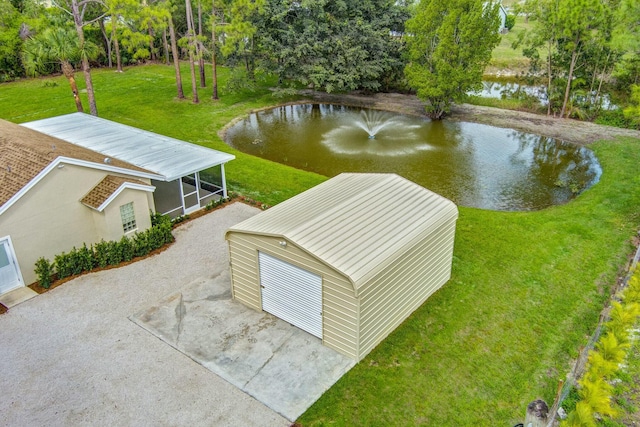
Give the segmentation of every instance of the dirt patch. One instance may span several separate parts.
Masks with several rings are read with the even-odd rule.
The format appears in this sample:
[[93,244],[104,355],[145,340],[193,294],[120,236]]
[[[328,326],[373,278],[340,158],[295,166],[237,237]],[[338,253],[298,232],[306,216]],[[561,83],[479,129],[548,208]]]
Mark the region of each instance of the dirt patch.
[[[466,121],[513,129],[559,139],[581,145],[588,144],[600,140],[612,140],[622,137],[631,137],[640,139],[640,131],[613,127],[569,119],[561,119],[538,114],[465,104],[452,106],[451,115],[446,119],[454,121]],[[426,117],[424,110],[424,105],[416,96],[391,93],[383,93],[372,95],[350,94],[329,94],[307,90],[300,92],[311,101],[316,102],[333,103],[358,107],[367,107]]]

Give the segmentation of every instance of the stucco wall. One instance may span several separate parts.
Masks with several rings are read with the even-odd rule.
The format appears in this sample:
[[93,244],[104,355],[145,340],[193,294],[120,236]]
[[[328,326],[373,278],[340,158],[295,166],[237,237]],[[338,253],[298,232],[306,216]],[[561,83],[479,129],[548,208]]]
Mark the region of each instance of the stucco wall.
[[120,206],[130,202],[133,202],[137,228],[126,233],[127,237],[136,233],[135,232],[147,230],[151,225],[148,196],[149,193],[137,190],[125,189],[101,212],[94,211],[94,220],[96,227],[97,236],[101,236],[105,241],[121,239],[124,233],[122,223],[120,211]]
[[[107,225],[99,230],[94,217],[94,211],[81,203],[80,199],[106,176],[106,172],[79,166],[65,164],[63,167],[54,169],[0,216],[0,236],[11,235],[15,252],[26,284],[30,284],[37,280],[34,270],[35,261],[43,255],[53,261],[54,255],[82,245],[98,242],[101,238],[101,233],[110,230]],[[136,204],[136,215],[138,219],[138,209],[147,213],[139,217],[141,221],[147,221],[149,208],[147,196],[143,194]],[[115,202],[112,206],[116,210],[119,218],[119,205]],[[121,229],[118,239],[123,235]],[[121,196],[125,197],[126,190]]]

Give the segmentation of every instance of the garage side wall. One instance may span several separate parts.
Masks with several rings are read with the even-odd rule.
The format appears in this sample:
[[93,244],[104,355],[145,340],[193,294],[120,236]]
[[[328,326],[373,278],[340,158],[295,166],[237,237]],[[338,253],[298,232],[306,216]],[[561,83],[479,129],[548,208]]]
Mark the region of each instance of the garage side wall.
[[258,258],[258,252],[261,251],[294,265],[321,276],[323,285],[323,344],[347,356],[357,360],[358,336],[358,301],[355,297],[352,285],[344,276],[314,258],[290,242],[283,248],[279,243],[282,239],[266,236],[244,233],[230,232],[226,235],[229,244],[232,278],[232,289],[233,297],[244,304],[262,312]]
[[449,280],[451,273],[456,217],[443,223],[438,227],[427,232],[410,249],[388,268],[377,275],[370,282],[363,285],[359,294],[361,302],[359,361],[363,358],[397,327],[432,294]]

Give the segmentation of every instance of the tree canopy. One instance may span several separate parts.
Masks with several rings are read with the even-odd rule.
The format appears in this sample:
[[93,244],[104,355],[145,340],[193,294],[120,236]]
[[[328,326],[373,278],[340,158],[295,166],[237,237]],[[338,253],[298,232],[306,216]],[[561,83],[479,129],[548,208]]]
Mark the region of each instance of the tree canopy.
[[403,65],[400,54],[401,48],[400,35],[408,15],[407,9],[392,0],[330,1],[319,0],[297,1],[284,1],[270,0],[265,14],[259,24],[260,40],[268,68],[284,79],[293,80],[326,92],[362,89],[371,91],[380,90],[390,78],[397,79],[401,72]]
[[498,7],[497,3],[485,3],[480,0],[455,0],[444,2],[437,0],[423,0],[418,4],[415,15],[406,23],[406,35],[409,63],[405,69],[405,73],[410,85],[417,90],[418,97],[427,102],[426,111],[433,119],[441,119],[450,109],[452,103],[463,98],[468,91],[478,88],[481,84],[483,72],[491,57],[492,50],[500,41]]

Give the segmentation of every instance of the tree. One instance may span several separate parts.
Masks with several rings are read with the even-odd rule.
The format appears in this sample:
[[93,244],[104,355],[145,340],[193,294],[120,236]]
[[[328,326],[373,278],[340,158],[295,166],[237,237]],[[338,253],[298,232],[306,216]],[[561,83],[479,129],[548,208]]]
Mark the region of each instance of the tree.
[[629,105],[623,110],[625,117],[633,122],[635,125],[640,127],[640,86],[636,85],[631,85],[631,93]]
[[560,73],[559,67],[555,65],[555,60],[559,59],[556,53],[560,31],[558,19],[558,9],[560,0],[527,0],[522,8],[522,12],[530,21],[535,22],[531,30],[521,32],[512,46],[515,49],[522,47],[523,55],[530,59],[529,73],[534,76],[538,74],[542,68],[541,63],[540,52],[545,53],[544,66],[546,77],[547,115],[551,115],[555,108],[555,103],[560,97],[555,85],[557,81],[556,74]]
[[[527,0],[524,9],[533,22],[532,29],[520,34],[520,39],[513,47],[523,46],[523,54],[531,59],[530,70],[533,75],[538,74],[538,66],[541,61],[540,53],[544,52],[545,56],[547,80],[548,114],[559,112],[560,117],[567,117],[584,107],[588,109],[595,106],[596,112],[599,107],[599,99],[603,84],[613,70],[613,66],[620,54],[611,44],[612,34],[615,23],[613,11],[617,9],[620,0]],[[576,104],[582,108],[576,109]]]
[[167,12],[166,20],[168,25],[171,45],[172,59],[173,59],[175,74],[178,99],[184,99],[184,95],[181,77],[177,39],[174,26],[173,17],[169,9],[170,6],[165,2],[165,5]]
[[98,21],[99,25],[105,41],[105,46],[107,50],[108,66],[112,68],[112,48],[116,59],[116,72],[122,72],[122,59],[120,49],[120,25],[126,18],[130,18],[134,14],[139,2],[135,0],[105,0],[105,4],[107,11],[103,18]]
[[0,82],[13,79],[23,75],[24,71],[23,67],[20,61],[19,52],[21,51],[22,41],[20,37],[21,15],[19,11],[13,6],[9,0],[0,0]]
[[30,74],[34,74],[43,69],[47,70],[46,65],[52,62],[59,63],[64,76],[68,79],[71,90],[75,101],[76,107],[79,112],[83,112],[83,107],[78,94],[78,90],[75,78],[75,71],[73,63],[79,61],[84,57],[92,58],[96,56],[99,50],[93,43],[85,43],[82,46],[76,35],[72,29],[63,27],[49,28],[43,32],[27,40],[24,45],[23,56],[23,60],[27,69]]
[[640,84],[640,25],[638,25],[638,18],[640,15],[640,0],[622,0],[616,10],[616,25],[614,29],[612,42],[615,47],[625,53],[619,62],[616,67],[616,77],[627,85],[636,84]]
[[[85,46],[86,42],[84,32],[84,26],[96,22],[102,18],[104,14],[100,9],[103,5],[102,0],[68,0],[68,2],[62,3],[52,0],[52,3],[72,17],[79,43],[80,51],[86,51]],[[98,114],[94,91],[90,65],[88,56],[82,54],[81,61],[90,108],[91,114],[97,116]],[[89,19],[88,15],[98,15]]]
[[592,37],[602,23],[603,13],[604,11],[601,0],[563,0],[558,3],[557,16],[560,33],[560,37],[558,40],[558,51],[570,54],[569,66],[562,108],[559,116],[564,117],[568,104],[574,72],[579,58],[583,53],[585,46]]
[[400,34],[409,15],[407,7],[391,0],[307,1],[303,2],[269,0],[265,11],[257,22],[260,53],[268,69],[278,74],[281,80],[290,79],[326,92],[360,89],[373,91],[397,81],[401,75],[404,64],[400,54],[402,45]]
[[191,0],[185,0],[187,24],[187,28],[186,43],[188,51],[192,88],[192,95],[193,103],[199,103],[197,89],[195,68],[196,40],[196,36],[193,21],[193,15],[191,3]]
[[217,35],[218,17],[220,14],[216,6],[216,1],[212,0],[211,26],[211,46],[212,74],[212,100],[219,100],[218,88],[217,65]]
[[244,62],[246,71],[249,78],[253,80],[255,67],[255,47],[256,49],[255,36],[259,28],[254,24],[258,20],[258,16],[264,13],[266,0],[228,0],[227,8],[230,19],[224,29],[224,35],[225,41],[221,48],[222,54],[228,57],[235,55],[239,56]]
[[405,73],[410,85],[417,90],[418,97],[427,103],[426,110],[432,119],[441,119],[450,109],[451,104],[462,99],[468,91],[479,88],[481,84],[483,72],[491,57],[492,50],[500,42],[498,7],[496,3],[485,3],[480,0],[454,0],[447,2],[436,0],[422,0],[417,7],[415,15],[406,23],[407,33],[406,38],[409,60]]

